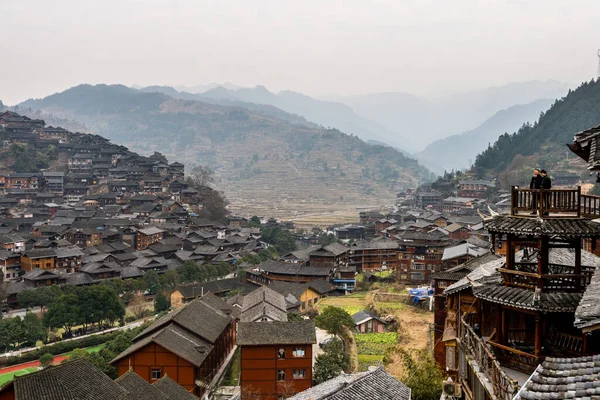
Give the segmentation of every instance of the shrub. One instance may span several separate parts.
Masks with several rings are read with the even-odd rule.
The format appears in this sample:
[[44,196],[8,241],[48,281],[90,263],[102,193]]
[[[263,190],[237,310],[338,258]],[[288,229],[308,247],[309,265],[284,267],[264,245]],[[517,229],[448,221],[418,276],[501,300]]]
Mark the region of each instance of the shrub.
[[41,364],[42,367],[44,367],[48,366],[52,364],[54,360],[54,355],[49,353],[46,353],[42,355],[39,360]]

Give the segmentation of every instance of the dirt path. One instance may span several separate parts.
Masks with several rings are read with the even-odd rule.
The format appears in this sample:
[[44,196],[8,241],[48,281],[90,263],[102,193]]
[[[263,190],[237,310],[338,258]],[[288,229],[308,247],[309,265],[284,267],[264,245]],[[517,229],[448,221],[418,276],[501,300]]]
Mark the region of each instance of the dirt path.
[[[28,362],[7,367],[1,368],[0,371],[0,375],[7,373],[16,371],[32,367],[39,367],[41,363],[39,362],[41,361],[30,361],[32,362]],[[69,357],[63,356],[55,356],[53,363],[54,364],[58,364],[67,359]]]

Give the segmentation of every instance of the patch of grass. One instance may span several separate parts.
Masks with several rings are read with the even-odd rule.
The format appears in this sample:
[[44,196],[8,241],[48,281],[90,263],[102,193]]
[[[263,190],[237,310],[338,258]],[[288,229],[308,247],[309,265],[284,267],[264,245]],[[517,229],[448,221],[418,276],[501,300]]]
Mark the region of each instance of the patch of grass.
[[34,372],[38,370],[38,368],[34,367],[28,367],[30,368],[26,368],[19,370],[10,372],[0,375],[0,386],[2,386],[7,383],[11,381],[12,381],[15,376],[20,376],[28,374]]
[[361,371],[367,371],[370,366],[377,366],[381,361],[382,363],[384,355],[371,355],[360,354],[358,355],[359,369]]

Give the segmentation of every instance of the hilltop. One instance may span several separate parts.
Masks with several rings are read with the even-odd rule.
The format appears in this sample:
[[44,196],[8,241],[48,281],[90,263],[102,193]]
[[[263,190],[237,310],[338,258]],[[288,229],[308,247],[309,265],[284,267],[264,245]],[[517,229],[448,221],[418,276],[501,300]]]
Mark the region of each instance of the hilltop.
[[249,213],[269,211],[271,215],[292,215],[300,209],[306,210],[353,209],[359,205],[378,205],[390,203],[395,197],[395,193],[405,187],[415,186],[419,179],[429,178],[429,172],[415,161],[390,147],[367,144],[355,136],[345,134],[335,129],[323,129],[308,124],[294,123],[246,108],[220,105],[175,98],[155,91],[143,92],[120,85],[81,85],[39,100],[28,100],[18,106],[82,122],[94,132],[147,155],[158,150],[171,159],[211,166],[217,173],[217,185],[226,192],[234,209]]
[[530,173],[532,168],[540,166],[551,171],[575,169],[581,171],[582,163],[577,159],[568,162],[569,152],[565,145],[573,142],[573,134],[596,125],[600,124],[600,81],[592,81],[580,85],[576,90],[571,91],[564,97],[558,100],[533,124],[526,123],[517,131],[511,134],[506,133],[484,151],[477,156],[474,166],[474,172],[480,175],[485,174],[511,176],[510,181],[508,178],[501,180],[503,187],[513,183],[522,183]]

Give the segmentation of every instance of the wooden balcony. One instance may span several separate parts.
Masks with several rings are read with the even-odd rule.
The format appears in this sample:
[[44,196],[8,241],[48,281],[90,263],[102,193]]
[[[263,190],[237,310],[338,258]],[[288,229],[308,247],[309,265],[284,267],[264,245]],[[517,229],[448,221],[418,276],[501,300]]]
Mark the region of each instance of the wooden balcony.
[[512,270],[504,268],[497,269],[502,275],[504,281],[508,286],[519,287],[530,289],[541,288],[546,292],[558,291],[561,292],[578,292],[590,284],[593,271],[585,270],[580,274],[575,274],[572,270],[568,273],[539,274],[535,272],[529,272],[518,270]]
[[492,350],[486,344],[483,339],[478,336],[471,327],[464,319],[464,316],[460,321],[458,342],[462,350],[470,361],[476,363],[479,371],[485,375],[488,379],[491,387],[489,388],[496,399],[503,400],[512,400],[514,396],[520,389],[518,383],[510,378],[506,373]]
[[513,186],[511,194],[511,215],[525,217],[560,218],[580,218],[582,217],[592,219],[600,218],[600,196],[585,195],[581,193],[581,188],[569,189],[551,189],[547,190],[525,189]]

